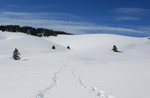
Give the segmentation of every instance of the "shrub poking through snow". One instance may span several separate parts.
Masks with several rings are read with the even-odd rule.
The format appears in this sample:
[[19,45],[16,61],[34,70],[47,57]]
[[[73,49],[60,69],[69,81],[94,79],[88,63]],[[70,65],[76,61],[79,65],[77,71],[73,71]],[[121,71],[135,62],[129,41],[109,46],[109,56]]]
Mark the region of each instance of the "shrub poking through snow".
[[55,51],[56,48],[53,44],[52,49],[54,49]]
[[70,49],[70,46],[67,46],[67,49]]
[[115,52],[119,52],[116,46],[117,45],[113,45],[112,51],[113,50]]
[[15,48],[15,50],[13,52],[13,56],[14,60],[20,60],[20,55],[19,57],[20,54],[17,48]]

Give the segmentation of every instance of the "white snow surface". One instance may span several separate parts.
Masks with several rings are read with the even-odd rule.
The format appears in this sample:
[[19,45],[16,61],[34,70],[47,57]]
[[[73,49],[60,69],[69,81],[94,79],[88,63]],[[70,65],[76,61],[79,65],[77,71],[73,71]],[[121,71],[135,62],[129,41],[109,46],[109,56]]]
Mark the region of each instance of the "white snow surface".
[[[146,38],[140,38],[124,36],[109,34],[97,34],[75,35],[63,35],[56,37],[44,37],[40,38],[20,33],[0,32],[0,97],[3,98],[150,98],[150,40]],[[21,54],[21,60],[16,61],[12,59],[12,54],[15,48],[18,48]],[[121,52],[117,53],[112,52],[111,49],[114,44],[116,45]],[[54,44],[56,46],[56,50],[52,50],[51,48]],[[69,45],[71,49],[69,51],[66,47]]]

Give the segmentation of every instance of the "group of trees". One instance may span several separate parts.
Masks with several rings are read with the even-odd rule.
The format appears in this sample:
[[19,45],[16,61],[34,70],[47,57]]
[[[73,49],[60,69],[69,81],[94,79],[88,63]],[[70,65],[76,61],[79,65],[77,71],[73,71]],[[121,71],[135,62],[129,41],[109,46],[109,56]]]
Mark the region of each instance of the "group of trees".
[[[16,60],[20,60],[21,59],[20,55],[21,55],[18,49],[16,47],[15,50],[13,52],[13,59]],[[54,50],[57,48],[53,45],[52,48]],[[70,46],[67,46],[67,49],[70,49]]]
[[[56,48],[53,44],[52,49],[54,49],[55,51]],[[70,49],[70,46],[67,46],[67,49]]]
[[24,26],[22,27],[18,25],[1,25],[0,28],[0,30],[4,32],[4,31],[15,32],[20,32],[25,33],[31,35],[37,36],[40,37],[45,36],[43,37],[53,36],[57,36],[59,34],[67,35],[71,35],[71,33],[69,33],[61,31],[56,31],[48,29],[42,28],[35,28],[28,26]]
[[[20,60],[21,59],[20,56],[22,54],[20,54],[18,49],[16,47],[15,50],[13,52],[13,59],[16,60]],[[121,51],[118,51],[117,47],[115,46],[117,45],[113,45],[112,51],[115,52],[119,52]],[[57,48],[53,45],[52,48],[54,50]],[[70,49],[70,46],[67,46],[67,49]]]

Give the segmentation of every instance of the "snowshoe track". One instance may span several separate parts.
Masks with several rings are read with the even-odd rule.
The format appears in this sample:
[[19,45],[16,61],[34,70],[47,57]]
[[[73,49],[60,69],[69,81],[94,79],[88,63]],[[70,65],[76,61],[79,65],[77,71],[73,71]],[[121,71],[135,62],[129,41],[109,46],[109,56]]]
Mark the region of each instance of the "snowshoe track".
[[[117,98],[111,95],[112,94],[107,93],[103,90],[101,90],[97,87],[95,86],[91,86],[86,83],[81,77],[79,73],[73,68],[72,70],[70,69],[68,70],[71,70],[73,75],[78,81],[82,87],[83,87],[94,94],[99,98]],[[46,96],[50,90],[54,89],[57,85],[59,81],[58,82],[57,76],[58,78],[58,74],[63,70],[61,70],[56,72],[53,74],[53,76],[50,81],[49,85],[45,88],[44,89],[37,92],[36,93],[33,98],[46,98]]]
[[72,69],[72,73],[78,80],[81,86],[82,86],[88,90],[94,93],[97,97],[102,98],[117,98],[109,94],[102,90],[100,90],[95,86],[90,86],[83,80],[78,72],[74,69]]
[[48,92],[56,87],[58,83],[57,75],[58,77],[58,75],[61,71],[62,70],[55,72],[53,76],[50,81],[49,85],[45,88],[42,90],[37,92],[33,98],[45,98],[45,97]]

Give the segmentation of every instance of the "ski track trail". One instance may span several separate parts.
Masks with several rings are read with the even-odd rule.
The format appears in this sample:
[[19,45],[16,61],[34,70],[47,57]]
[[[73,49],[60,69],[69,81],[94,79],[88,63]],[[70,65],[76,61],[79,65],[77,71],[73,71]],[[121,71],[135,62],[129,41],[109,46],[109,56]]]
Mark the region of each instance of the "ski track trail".
[[58,74],[63,70],[60,70],[56,72],[52,75],[54,76],[52,77],[50,82],[48,86],[42,90],[39,91],[35,93],[34,97],[31,98],[45,98],[45,97],[49,91],[53,89],[57,86],[58,82],[58,78],[57,80]]
[[72,70],[72,74],[77,78],[81,86],[90,91],[94,93],[97,97],[102,98],[117,98],[109,94],[102,90],[99,90],[98,87],[94,86],[90,86],[83,80],[78,72],[73,68]]

